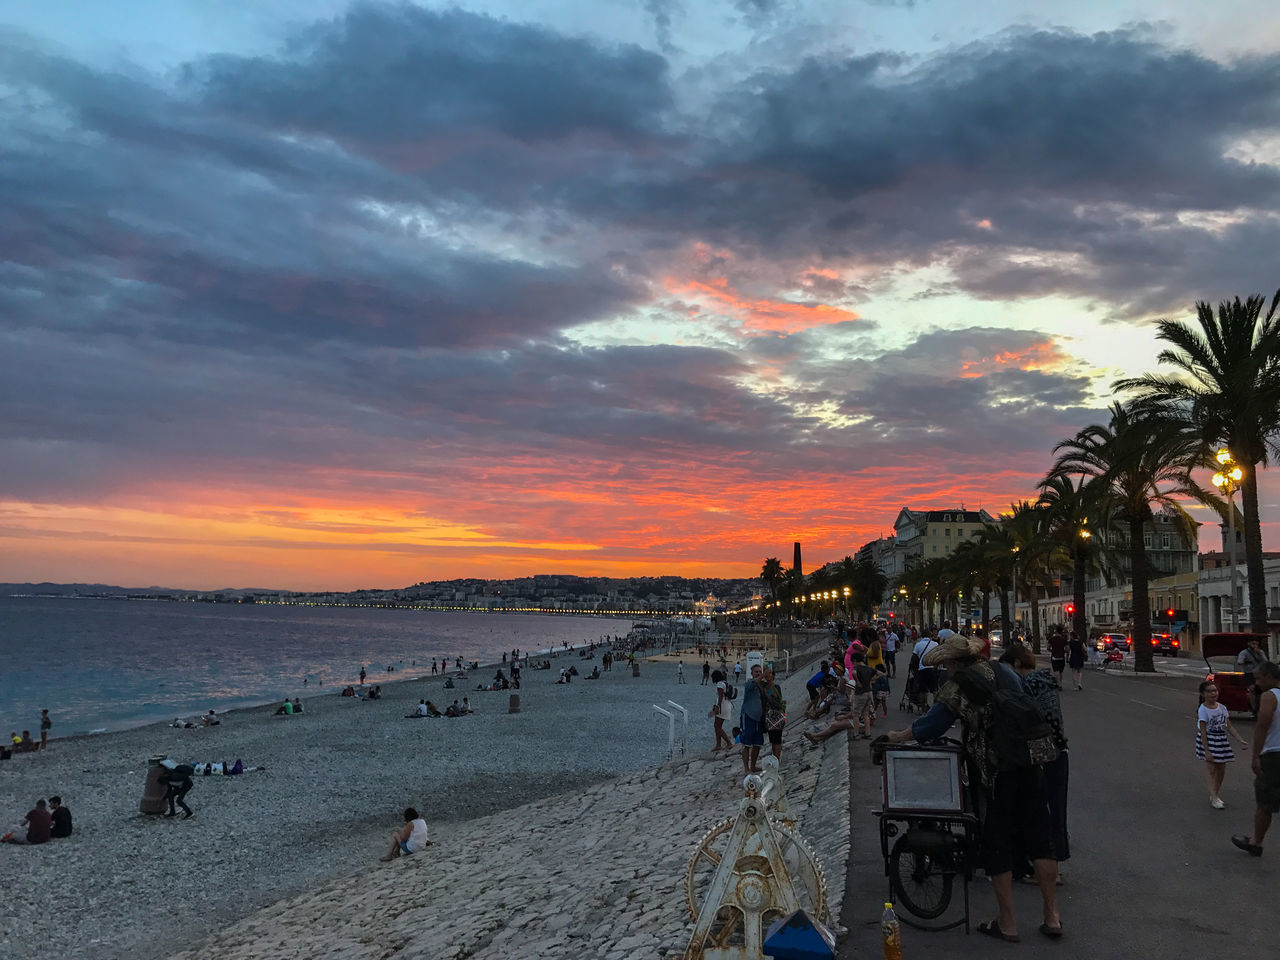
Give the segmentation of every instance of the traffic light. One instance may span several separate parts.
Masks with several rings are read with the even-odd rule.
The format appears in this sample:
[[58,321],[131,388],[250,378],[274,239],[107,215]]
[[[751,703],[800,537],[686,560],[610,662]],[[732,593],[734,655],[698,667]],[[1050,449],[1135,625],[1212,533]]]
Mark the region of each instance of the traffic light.
[[1065,607],[1065,611],[1067,615],[1073,615],[1075,609],[1074,604],[1068,603]]
[[1166,612],[1169,619],[1173,620],[1175,616],[1175,609],[1168,609]]

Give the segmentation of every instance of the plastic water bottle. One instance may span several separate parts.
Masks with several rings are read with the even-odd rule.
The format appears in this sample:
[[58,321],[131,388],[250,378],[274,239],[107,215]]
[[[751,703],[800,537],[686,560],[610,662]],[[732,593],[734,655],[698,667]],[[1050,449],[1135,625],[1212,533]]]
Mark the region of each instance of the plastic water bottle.
[[881,918],[881,925],[883,941],[883,954],[884,960],[903,960],[900,925],[893,908],[893,904],[887,902]]

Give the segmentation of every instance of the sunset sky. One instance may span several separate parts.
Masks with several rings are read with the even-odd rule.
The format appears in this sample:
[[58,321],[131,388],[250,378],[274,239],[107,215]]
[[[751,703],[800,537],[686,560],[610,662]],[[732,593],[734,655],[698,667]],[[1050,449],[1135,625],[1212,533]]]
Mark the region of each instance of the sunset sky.
[[[1057,441],[1104,417],[1112,379],[1153,367],[1155,317],[1191,318],[1194,301],[1273,291],[1280,282],[1280,24],[1272,0],[959,4],[950,0],[498,0],[457,4],[279,0],[14,0],[0,12],[0,581],[88,581],[140,586],[344,589],[459,577],[547,573],[748,576],[800,539],[810,564],[839,558],[889,530],[900,506],[1002,509],[1033,492]],[[1270,549],[1280,532],[1280,480],[1265,479],[1262,509]]]

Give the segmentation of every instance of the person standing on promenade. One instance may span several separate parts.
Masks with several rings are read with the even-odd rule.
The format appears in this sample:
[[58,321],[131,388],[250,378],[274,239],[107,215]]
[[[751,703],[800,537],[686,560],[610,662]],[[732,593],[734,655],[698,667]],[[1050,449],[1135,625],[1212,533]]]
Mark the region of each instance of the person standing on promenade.
[[932,741],[942,736],[959,720],[971,782],[986,800],[981,805],[982,866],[991,881],[998,908],[998,918],[978,925],[980,934],[1009,942],[1019,942],[1012,892],[1012,873],[1015,857],[1025,855],[1032,860],[1043,903],[1041,934],[1051,940],[1061,939],[1063,932],[1056,898],[1057,864],[1053,857],[1053,830],[1041,785],[1042,767],[1006,767],[998,761],[991,723],[990,700],[981,703],[972,689],[977,686],[1003,691],[1018,680],[1004,680],[990,661],[987,641],[953,634],[925,655],[925,666],[948,668],[949,676],[928,713],[916,719],[910,727],[887,735],[892,743]]
[[678,664],[677,671],[677,684],[685,684],[684,667],[682,659]]
[[737,685],[740,681],[740,677],[742,669],[740,662],[735,662],[733,670],[735,683]]
[[1280,811],[1280,718],[1278,708],[1280,704],[1280,665],[1265,660],[1254,669],[1254,679],[1260,691],[1258,719],[1255,726],[1252,749],[1252,768],[1255,775],[1254,791],[1256,804],[1253,835],[1231,837],[1233,845],[1255,856],[1262,856],[1264,841],[1274,813]]
[[725,674],[717,669],[712,673],[711,678],[714,682],[717,696],[716,702],[709,714],[714,720],[714,727],[716,739],[713,748],[713,753],[719,750],[723,740],[725,750],[732,750],[733,742],[726,732],[724,724],[732,720],[732,702],[727,696],[727,686]]
[[765,666],[762,675],[762,689],[764,697],[765,715],[765,731],[768,737],[773,755],[780,761],[782,752],[782,736],[786,720],[785,716],[786,704],[780,687],[775,681],[773,666]]
[[1086,657],[1084,641],[1072,630],[1068,644],[1068,657],[1069,665],[1072,671],[1077,690],[1082,690],[1082,673]]
[[[1025,692],[1032,697],[1041,716],[1051,726],[1059,753],[1058,758],[1044,765],[1044,786],[1052,828],[1054,858],[1059,864],[1059,884],[1062,880],[1060,864],[1070,858],[1067,811],[1069,776],[1068,742],[1065,733],[1065,725],[1061,709],[1060,686],[1049,669],[1038,667],[1035,656],[1028,647],[1022,644],[1010,644],[998,661],[1007,665],[1019,675]],[[1020,875],[1025,882],[1034,882],[1034,870],[1024,857],[1024,865]]]
[[886,633],[883,646],[884,652],[884,660],[888,677],[892,678],[896,677],[896,653],[900,641],[896,632],[896,626],[890,628]]
[[752,773],[761,772],[758,762],[760,749],[764,740],[764,720],[765,704],[762,667],[758,664],[751,667],[751,676],[744,686],[741,694],[742,702],[739,715],[740,739],[743,746],[742,755],[744,773]]
[[1197,714],[1196,757],[1205,762],[1209,789],[1210,805],[1215,809],[1222,809],[1226,806],[1220,795],[1227,763],[1234,761],[1234,756],[1227,734],[1231,734],[1244,746],[1247,742],[1230,721],[1228,709],[1219,702],[1219,690],[1213,681],[1204,681],[1199,686],[1201,701]]
[[1048,639],[1048,645],[1050,656],[1050,667],[1060,685],[1062,684],[1068,649],[1068,639],[1060,630],[1055,630]]
[[40,725],[40,749],[45,749],[47,746],[48,735],[52,725],[52,722],[47,708],[41,710]]
[[711,666],[709,661],[704,660],[704,664],[702,666],[702,676],[701,685],[707,685],[711,672]]

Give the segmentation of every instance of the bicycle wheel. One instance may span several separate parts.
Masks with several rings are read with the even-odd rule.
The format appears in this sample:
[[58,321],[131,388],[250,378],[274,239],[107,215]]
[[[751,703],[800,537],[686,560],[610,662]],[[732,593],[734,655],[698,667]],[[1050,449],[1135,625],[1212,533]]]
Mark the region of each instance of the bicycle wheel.
[[943,871],[936,858],[928,854],[908,849],[907,845],[908,836],[904,834],[897,839],[890,854],[889,869],[890,884],[898,899],[909,912],[922,919],[935,919],[943,914],[949,905],[952,896],[953,874]]

